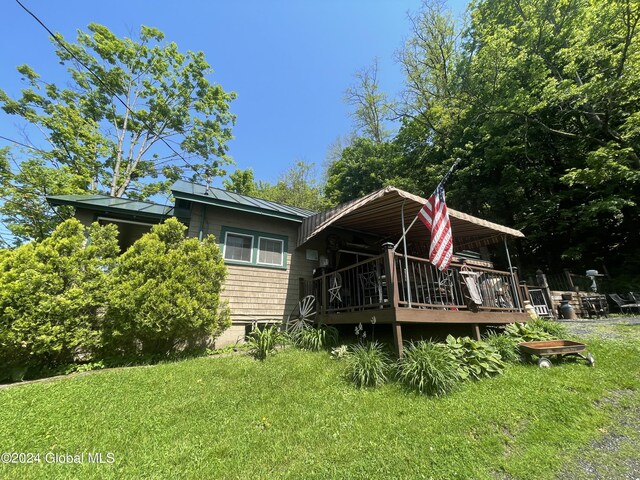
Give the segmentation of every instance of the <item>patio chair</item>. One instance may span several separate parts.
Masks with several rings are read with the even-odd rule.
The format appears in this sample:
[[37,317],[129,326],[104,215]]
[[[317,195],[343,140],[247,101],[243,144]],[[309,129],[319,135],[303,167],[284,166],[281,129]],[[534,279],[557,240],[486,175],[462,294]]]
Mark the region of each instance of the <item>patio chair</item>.
[[479,284],[478,283],[478,277],[483,273],[473,271],[465,265],[463,265],[459,272],[462,277],[468,292],[467,299],[467,307],[473,312],[477,312],[479,308],[483,304],[483,300]]
[[382,283],[380,277],[376,271],[369,271],[358,274],[358,276],[360,283],[360,289],[363,302],[366,304],[382,303]]
[[625,309],[629,311],[636,309],[640,314],[640,303],[629,303],[624,300],[617,294],[609,294],[609,296],[616,304],[619,307],[620,311],[624,313]]
[[628,295],[632,301],[632,303],[636,303],[640,304],[640,293],[634,292],[629,292]]

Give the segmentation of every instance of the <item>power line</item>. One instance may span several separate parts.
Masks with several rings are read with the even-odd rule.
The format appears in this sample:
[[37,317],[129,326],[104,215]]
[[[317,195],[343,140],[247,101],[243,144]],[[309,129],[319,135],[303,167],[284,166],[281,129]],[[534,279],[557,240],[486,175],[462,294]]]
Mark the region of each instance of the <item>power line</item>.
[[93,70],[77,57],[75,53],[68,48],[58,37],[58,35],[51,31],[41,19],[39,18],[23,4],[22,4],[20,0],[16,0],[23,10],[36,20],[63,49],[94,77],[118,102],[122,104],[127,111],[142,124],[144,125],[151,134],[156,135],[158,139],[168,147],[176,155],[181,158],[184,163],[195,172],[197,172],[196,168],[191,164],[161,136],[156,133],[143,119],[137,118],[136,113],[115,93],[109,87]]
[[36,147],[23,143],[20,142],[10,138],[0,135],[0,139],[2,139],[20,146],[42,153],[46,154],[49,153],[41,149],[36,148]]

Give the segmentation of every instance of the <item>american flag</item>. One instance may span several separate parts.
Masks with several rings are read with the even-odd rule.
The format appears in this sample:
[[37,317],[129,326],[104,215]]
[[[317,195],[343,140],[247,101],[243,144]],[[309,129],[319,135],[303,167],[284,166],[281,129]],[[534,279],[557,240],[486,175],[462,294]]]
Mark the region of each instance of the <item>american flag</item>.
[[429,261],[441,271],[447,270],[451,262],[453,253],[453,248],[450,222],[445,200],[445,195],[443,183],[441,182],[426,203],[418,213],[420,219],[431,232],[431,243],[430,248]]

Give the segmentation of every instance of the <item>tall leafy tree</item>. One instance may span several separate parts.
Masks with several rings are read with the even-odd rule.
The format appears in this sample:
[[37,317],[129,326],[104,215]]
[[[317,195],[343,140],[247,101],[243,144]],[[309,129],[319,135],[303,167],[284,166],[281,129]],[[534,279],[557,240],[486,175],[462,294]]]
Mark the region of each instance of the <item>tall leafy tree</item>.
[[323,194],[323,190],[314,177],[314,165],[301,161],[297,161],[294,165],[281,175],[278,181],[274,185],[267,182],[260,181],[257,185],[257,195],[258,197],[284,204],[316,211],[324,210],[329,204]]
[[[236,97],[208,79],[212,71],[202,52],[180,53],[176,44],[164,41],[164,34],[157,29],[143,26],[137,39],[119,38],[105,26],[90,23],[87,32],[79,31],[76,44],[68,42],[58,35],[52,41],[56,48],[55,53],[69,73],[69,88],[64,88],[46,82],[28,65],[17,67],[27,85],[20,98],[13,99],[0,90],[0,104],[6,113],[19,116],[35,126],[42,134],[49,148],[30,152],[28,161],[35,161],[41,169],[65,170],[80,182],[80,190],[106,193],[118,197],[145,198],[167,190],[169,185],[178,178],[186,176],[194,180],[222,174],[221,168],[230,161],[227,155],[227,145],[235,118],[229,111],[229,104]],[[59,194],[59,189],[41,176],[32,190]],[[25,205],[22,212],[12,213],[23,223],[30,223]],[[16,174],[29,183],[25,175],[31,164],[25,162]],[[21,198],[10,190],[5,190],[15,204],[21,204]],[[28,235],[40,236],[35,226]],[[25,232],[15,231],[22,237]]]
[[349,146],[344,149],[340,158],[331,164],[327,172],[327,180],[324,192],[332,203],[342,203],[362,196],[388,185],[395,186],[413,191],[419,191],[414,177],[404,169],[406,164],[401,156],[401,151],[395,144],[387,142],[378,143],[368,138],[358,138]]
[[370,67],[359,70],[354,75],[356,82],[345,91],[345,102],[354,109],[351,113],[357,132],[377,143],[381,143],[391,137],[385,123],[391,113],[393,107],[390,103],[385,93],[380,90],[378,79],[378,62],[376,58]]
[[244,195],[252,196],[254,197],[258,195],[257,185],[254,179],[254,174],[253,169],[249,168],[245,170],[237,169],[233,173],[229,174],[229,179],[224,179],[222,182],[225,189],[229,191]]
[[443,170],[450,159],[461,155],[466,161],[449,183],[449,201],[457,207],[525,230],[529,239],[525,252],[551,264],[593,265],[604,259],[620,265],[637,252],[639,176],[637,122],[639,107],[637,91],[640,83],[638,28],[640,10],[636,0],[617,0],[609,2],[566,2],[558,0],[480,0],[471,5],[469,24],[457,26],[440,3],[427,2],[421,14],[414,18],[413,32],[400,58],[407,77],[403,126],[396,141],[403,144],[405,161],[413,162],[415,171]]

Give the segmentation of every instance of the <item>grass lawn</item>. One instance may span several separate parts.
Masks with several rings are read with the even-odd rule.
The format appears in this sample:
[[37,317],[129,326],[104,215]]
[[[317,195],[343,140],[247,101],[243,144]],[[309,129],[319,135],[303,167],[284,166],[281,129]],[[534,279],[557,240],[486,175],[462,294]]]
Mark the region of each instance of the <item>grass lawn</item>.
[[[503,377],[464,384],[458,391],[444,398],[428,398],[407,392],[395,383],[376,390],[357,390],[340,376],[345,364],[329,358],[328,354],[285,350],[261,363],[246,356],[195,359],[170,364],[103,371],[54,381],[0,389],[0,451],[41,453],[41,463],[28,465],[0,465],[0,478],[405,478],[554,479],[591,444],[616,426],[619,410],[640,406],[640,327],[621,328],[621,338],[608,340],[587,339],[598,364],[593,370],[581,362],[566,362],[549,369],[539,369],[535,364],[510,366]],[[46,452],[85,454],[83,465],[45,464]],[[88,464],[86,455],[91,452],[114,453],[114,464]]]

